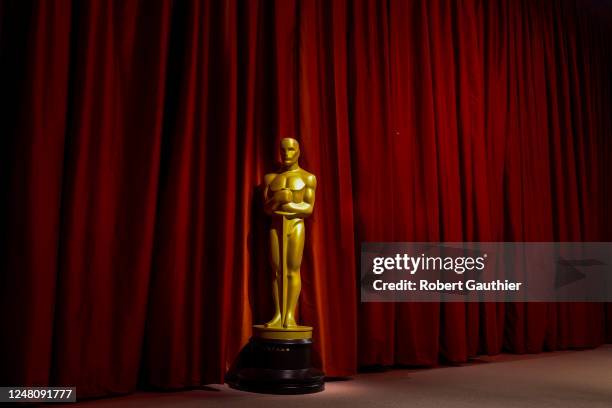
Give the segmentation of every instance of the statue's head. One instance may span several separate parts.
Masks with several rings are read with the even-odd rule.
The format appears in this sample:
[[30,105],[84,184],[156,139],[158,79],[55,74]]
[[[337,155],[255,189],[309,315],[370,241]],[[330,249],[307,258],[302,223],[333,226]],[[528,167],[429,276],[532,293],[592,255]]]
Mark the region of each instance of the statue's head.
[[300,155],[300,151],[299,144],[297,140],[292,138],[283,138],[280,143],[280,152],[282,165],[285,167],[289,167],[297,163]]

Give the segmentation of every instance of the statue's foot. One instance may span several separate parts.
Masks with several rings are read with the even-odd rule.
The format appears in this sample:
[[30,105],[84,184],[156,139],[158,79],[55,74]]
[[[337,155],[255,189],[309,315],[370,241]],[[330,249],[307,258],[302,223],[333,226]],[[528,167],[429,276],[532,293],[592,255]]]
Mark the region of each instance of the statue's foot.
[[277,314],[268,322],[264,324],[264,327],[280,327],[280,318],[281,318],[280,314]]
[[294,318],[288,316],[284,324],[283,325],[284,328],[293,328],[298,326]]

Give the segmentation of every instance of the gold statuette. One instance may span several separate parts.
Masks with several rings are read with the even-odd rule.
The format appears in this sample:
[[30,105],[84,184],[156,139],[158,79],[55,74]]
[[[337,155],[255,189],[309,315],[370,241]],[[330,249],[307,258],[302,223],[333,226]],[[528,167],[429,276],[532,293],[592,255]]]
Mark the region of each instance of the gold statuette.
[[275,310],[272,319],[263,325],[254,326],[255,335],[262,338],[275,339],[304,339],[312,337],[312,327],[297,325],[295,318],[295,312],[301,288],[300,268],[305,240],[304,219],[312,214],[315,201],[316,177],[299,166],[300,149],[298,141],[292,138],[283,138],[280,143],[281,167],[278,172],[265,174],[264,205],[265,212],[273,218],[269,232],[270,257],[273,274],[272,289]]
[[234,363],[226,375],[226,381],[232,388],[254,392],[278,394],[303,394],[323,391],[325,374],[319,369],[312,366],[311,358],[313,341],[312,336],[312,327],[297,325],[295,314],[301,287],[300,270],[305,240],[304,219],[312,214],[315,198],[316,180],[315,176],[300,168],[298,162],[300,155],[299,143],[293,138],[284,138],[280,142],[281,167],[276,173],[265,174],[264,205],[265,211],[271,218],[269,234],[270,258],[273,275],[272,284],[272,291],[274,302],[274,314],[271,320],[264,324],[253,326],[253,335],[246,346],[242,349]]

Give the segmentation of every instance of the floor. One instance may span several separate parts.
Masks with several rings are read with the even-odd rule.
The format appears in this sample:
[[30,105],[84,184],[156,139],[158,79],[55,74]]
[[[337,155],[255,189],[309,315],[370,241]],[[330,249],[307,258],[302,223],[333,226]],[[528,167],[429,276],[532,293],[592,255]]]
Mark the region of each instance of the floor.
[[445,367],[430,369],[401,369],[378,373],[360,374],[348,380],[327,382],[325,392],[316,394],[293,396],[262,395],[237,391],[222,385],[212,385],[200,390],[170,393],[137,393],[130,396],[98,400],[69,405],[70,407],[81,406],[85,408],[120,407],[138,408],[143,407],[221,407],[276,408],[326,407],[343,408],[378,407],[382,408],[411,407],[534,407],[542,408],[553,407],[612,407],[612,345],[606,345],[593,350],[556,352],[533,355],[503,355],[492,357],[483,357],[463,366]]

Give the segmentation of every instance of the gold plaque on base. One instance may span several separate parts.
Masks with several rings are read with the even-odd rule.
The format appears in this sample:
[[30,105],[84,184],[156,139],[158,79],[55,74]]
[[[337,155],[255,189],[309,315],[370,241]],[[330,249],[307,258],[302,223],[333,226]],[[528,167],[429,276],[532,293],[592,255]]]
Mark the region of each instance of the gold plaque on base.
[[266,339],[289,340],[295,340],[308,339],[312,338],[312,327],[306,326],[296,326],[288,328],[270,327],[266,327],[263,325],[253,325],[253,333],[254,337]]

